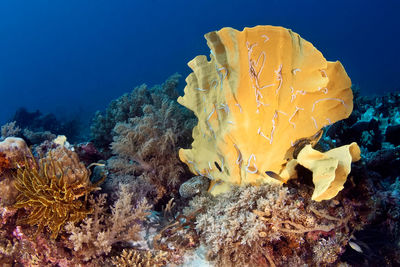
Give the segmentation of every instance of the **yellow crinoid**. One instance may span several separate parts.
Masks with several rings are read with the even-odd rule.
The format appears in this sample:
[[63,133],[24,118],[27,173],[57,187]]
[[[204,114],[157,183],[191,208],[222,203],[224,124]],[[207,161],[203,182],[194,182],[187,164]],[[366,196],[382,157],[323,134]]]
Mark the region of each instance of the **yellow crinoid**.
[[98,189],[97,186],[90,182],[90,172],[79,160],[77,154],[63,147],[58,147],[47,154],[47,156],[42,158],[37,162],[31,159],[26,159],[24,166],[19,166],[15,176],[16,181],[15,186],[19,192],[16,203],[13,207],[26,209],[30,215],[18,222],[21,223],[38,226],[37,233],[47,226],[51,232],[51,237],[55,239],[66,222],[75,222],[84,219],[91,211],[87,207],[86,202],[87,196],[90,192]]

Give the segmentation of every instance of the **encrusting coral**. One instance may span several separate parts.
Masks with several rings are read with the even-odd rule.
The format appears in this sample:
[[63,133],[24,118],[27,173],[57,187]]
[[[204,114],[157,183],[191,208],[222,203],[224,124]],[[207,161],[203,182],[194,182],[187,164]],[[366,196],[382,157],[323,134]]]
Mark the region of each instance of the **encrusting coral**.
[[30,152],[29,148],[25,142],[22,138],[13,137],[9,137],[4,140],[4,141],[0,142],[0,152],[4,154],[8,159],[15,162],[15,161],[19,162],[24,160],[24,159]]
[[37,232],[41,232],[42,229],[46,227],[51,231],[51,237],[56,238],[64,225],[68,222],[76,222],[82,220],[91,212],[86,206],[86,200],[89,193],[99,189],[96,184],[90,183],[90,173],[83,164],[79,162],[78,156],[73,152],[63,147],[59,147],[48,152],[47,156],[42,158],[37,162],[26,158],[24,166],[19,166],[15,175],[15,187],[19,192],[14,207],[19,209],[24,208],[28,213],[27,217],[19,221],[21,224],[38,225]]
[[281,27],[267,26],[259,26],[252,28],[246,28],[241,32],[228,27],[204,35],[211,50],[211,61],[207,60],[206,56],[198,56],[187,64],[194,70],[186,79],[185,95],[178,98],[178,102],[193,111],[198,118],[198,124],[193,130],[194,141],[191,149],[180,149],[179,154],[181,160],[187,164],[193,173],[208,177],[218,183],[212,187],[212,193],[224,192],[232,185],[259,184],[264,182],[281,183],[287,181],[280,176],[289,160],[293,159],[292,149],[299,145],[301,139],[315,139],[321,128],[349,116],[353,108],[351,82],[340,62],[330,62],[311,44],[292,31]]

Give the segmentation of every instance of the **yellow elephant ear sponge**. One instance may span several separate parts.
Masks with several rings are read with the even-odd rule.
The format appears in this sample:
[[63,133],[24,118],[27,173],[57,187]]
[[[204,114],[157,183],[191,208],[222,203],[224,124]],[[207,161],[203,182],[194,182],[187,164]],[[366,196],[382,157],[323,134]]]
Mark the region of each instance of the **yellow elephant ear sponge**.
[[349,145],[345,145],[337,148],[332,149],[324,153],[315,150],[309,145],[305,146],[300,152],[297,158],[297,162],[313,172],[313,182],[315,186],[315,189],[312,196],[312,200],[319,201],[330,199],[336,196],[343,188],[343,186],[351,169],[351,163],[360,159],[360,149],[357,144],[354,142]]
[[278,178],[286,163],[292,158],[285,153],[301,139],[313,137],[322,127],[348,117],[352,111],[353,105],[352,100],[351,81],[340,62],[328,62],[314,46],[289,29],[271,26],[258,26],[240,31],[230,28],[226,28],[204,35],[211,50],[210,60],[205,56],[198,56],[188,63],[193,72],[186,79],[185,95],[178,98],[178,102],[193,111],[198,119],[198,124],[193,130],[194,141],[191,149],[181,149],[179,153],[180,159],[187,164],[194,174],[207,176],[218,184],[213,189],[214,193],[227,190],[229,184],[259,184],[265,182],[285,182]]

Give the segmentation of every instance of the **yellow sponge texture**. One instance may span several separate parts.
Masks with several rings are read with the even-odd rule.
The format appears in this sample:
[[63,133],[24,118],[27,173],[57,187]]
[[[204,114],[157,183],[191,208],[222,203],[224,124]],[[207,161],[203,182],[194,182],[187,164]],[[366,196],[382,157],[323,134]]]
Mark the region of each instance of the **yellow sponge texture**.
[[[179,153],[180,159],[187,164],[193,173],[206,176],[215,181],[217,185],[222,183],[242,185],[247,184],[258,184],[266,182],[283,183],[281,179],[276,179],[292,156],[288,152],[303,138],[312,138],[322,127],[348,117],[353,108],[351,82],[340,62],[328,62],[314,46],[289,29],[271,26],[258,26],[240,31],[230,28],[226,28],[204,35],[211,50],[210,60],[205,56],[198,56],[188,63],[193,72],[186,79],[185,95],[178,98],[178,102],[193,111],[199,120],[193,131],[194,142],[191,149],[181,149]],[[218,189],[214,187],[215,192],[226,191],[228,187],[224,184]]]
[[343,188],[343,186],[351,169],[351,162],[358,161],[360,158],[360,149],[357,144],[354,142],[351,144],[332,149],[324,153],[315,150],[309,145],[305,146],[300,152],[297,158],[297,162],[313,172],[313,182],[315,186],[315,189],[312,196],[312,200],[320,201],[330,199],[336,196]]

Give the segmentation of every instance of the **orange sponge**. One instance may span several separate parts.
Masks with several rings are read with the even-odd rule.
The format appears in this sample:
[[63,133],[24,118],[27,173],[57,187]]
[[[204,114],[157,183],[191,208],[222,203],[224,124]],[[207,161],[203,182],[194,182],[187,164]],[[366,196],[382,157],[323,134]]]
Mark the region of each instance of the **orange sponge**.
[[226,28],[204,35],[211,50],[210,61],[204,56],[198,56],[187,64],[194,70],[186,79],[185,95],[178,98],[178,102],[193,111],[198,118],[198,123],[193,132],[194,141],[191,149],[181,149],[179,153],[180,159],[187,164],[193,173],[206,176],[215,181],[212,189],[213,193],[226,191],[230,184],[258,184],[266,182],[279,183],[285,182],[278,178],[292,156],[289,152],[301,138],[312,138],[322,127],[348,117],[353,108],[351,82],[340,62],[328,62],[314,46],[289,29],[271,26],[258,26],[253,28],[246,28],[241,32],[231,28]]
[[320,201],[330,199],[336,196],[343,188],[343,186],[351,169],[351,163],[360,159],[360,149],[357,144],[354,142],[349,145],[342,146],[323,153],[313,149],[310,145],[305,146],[300,152],[297,158],[297,162],[313,172],[313,182],[315,186],[315,189],[312,196],[312,200]]

